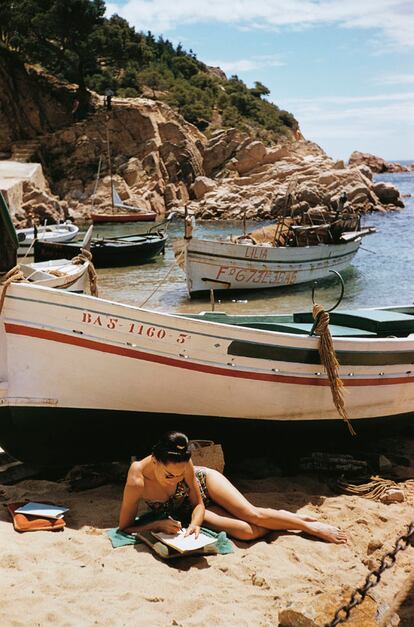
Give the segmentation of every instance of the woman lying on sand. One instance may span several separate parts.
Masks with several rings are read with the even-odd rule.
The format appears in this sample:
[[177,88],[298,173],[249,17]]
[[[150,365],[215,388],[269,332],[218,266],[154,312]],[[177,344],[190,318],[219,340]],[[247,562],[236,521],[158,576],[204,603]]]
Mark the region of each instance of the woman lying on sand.
[[[202,524],[216,531],[225,531],[233,538],[247,541],[259,538],[274,530],[299,530],[332,543],[346,543],[346,535],[338,528],[331,525],[318,522],[313,517],[295,514],[286,511],[253,506],[219,471],[208,468],[193,466],[188,437],[178,432],[170,432],[165,434],[153,448],[152,454],[139,461],[132,463],[127,477],[119,519],[119,528],[128,533],[147,530],[159,531],[174,534],[181,528],[181,523],[173,517],[188,514],[191,521],[187,530],[187,535],[194,533],[197,538]],[[150,509],[165,514],[167,518],[141,525],[134,525],[138,504],[142,498]]]

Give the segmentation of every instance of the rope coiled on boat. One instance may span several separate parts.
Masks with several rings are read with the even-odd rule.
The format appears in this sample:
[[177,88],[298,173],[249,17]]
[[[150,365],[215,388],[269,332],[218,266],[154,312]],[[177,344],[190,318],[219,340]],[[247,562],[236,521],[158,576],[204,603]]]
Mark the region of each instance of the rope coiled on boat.
[[89,262],[88,269],[88,273],[90,288],[91,295],[98,297],[97,277],[97,273],[95,268],[92,262],[92,254],[87,250],[81,247],[80,253],[71,260],[72,263],[76,265],[81,265],[87,261]]
[[344,385],[338,374],[339,366],[329,328],[329,313],[324,310],[323,306],[315,303],[313,306],[312,314],[315,321],[314,333],[319,336],[320,340],[318,348],[322,364],[327,372],[334,404],[339,414],[346,423],[351,435],[356,435],[351,423],[345,406],[344,397]]
[[0,286],[2,289],[0,299],[0,313],[1,313],[3,306],[8,286],[13,282],[25,281],[24,275],[20,268],[20,265],[16,265],[6,273],[0,277]]

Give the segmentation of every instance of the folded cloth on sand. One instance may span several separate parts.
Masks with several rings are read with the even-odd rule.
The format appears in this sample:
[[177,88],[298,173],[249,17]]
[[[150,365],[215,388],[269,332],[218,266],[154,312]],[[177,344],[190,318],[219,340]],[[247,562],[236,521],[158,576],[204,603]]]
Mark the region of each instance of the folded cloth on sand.
[[[209,529],[202,527],[203,533],[211,537],[218,538],[215,543],[206,547],[199,553],[210,554],[227,554],[235,552],[233,544],[227,537],[226,532],[221,532],[217,533]],[[129,534],[122,531],[118,528],[108,529],[107,534],[112,544],[113,548],[140,543],[144,542],[148,544],[145,538],[150,537],[146,532],[142,532],[141,537],[134,534]],[[142,516],[135,518],[135,524],[145,524],[166,518],[165,514],[161,514],[153,511],[144,513]],[[156,541],[154,537],[154,544],[153,548],[158,552],[155,547],[155,543],[158,545],[162,543]],[[167,557],[167,555],[160,555],[163,557]]]
[[55,531],[62,530],[65,526],[65,522],[63,518],[57,519],[43,518],[39,516],[19,513],[15,513],[15,510],[26,504],[26,502],[15,502],[13,503],[8,503],[7,508],[13,520],[13,525],[15,530],[21,532],[46,530]]

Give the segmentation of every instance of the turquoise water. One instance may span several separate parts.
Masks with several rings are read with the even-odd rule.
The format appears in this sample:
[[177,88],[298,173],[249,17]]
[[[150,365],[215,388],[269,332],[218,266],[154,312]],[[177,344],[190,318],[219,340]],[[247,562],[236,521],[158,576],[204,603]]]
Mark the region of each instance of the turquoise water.
[[[414,250],[414,196],[402,198],[406,207],[397,212],[371,214],[363,217],[362,224],[376,226],[377,232],[365,238],[352,264],[342,274],[345,284],[345,292],[341,307],[370,307],[414,303],[413,274]],[[187,293],[184,274],[175,264],[171,241],[182,236],[182,221],[169,225],[169,239],[165,256],[158,257],[155,261],[136,267],[98,270],[98,285],[101,297],[116,301],[168,312],[196,312],[210,309],[209,297],[190,300]],[[230,292],[221,297],[215,308],[230,313],[281,313],[312,308],[310,283],[297,286],[267,290],[247,291],[236,295]],[[204,222],[198,224],[195,233],[200,236],[214,237],[240,233],[242,229],[241,223],[231,223]],[[339,292],[338,280],[331,278],[320,281],[314,299],[328,307],[335,303]],[[393,183],[403,195],[414,194],[414,172],[406,173],[377,175],[376,179]],[[117,235],[145,230],[148,226],[120,225],[105,225],[96,229],[96,233],[102,235]],[[257,228],[259,223],[251,223],[247,228]]]

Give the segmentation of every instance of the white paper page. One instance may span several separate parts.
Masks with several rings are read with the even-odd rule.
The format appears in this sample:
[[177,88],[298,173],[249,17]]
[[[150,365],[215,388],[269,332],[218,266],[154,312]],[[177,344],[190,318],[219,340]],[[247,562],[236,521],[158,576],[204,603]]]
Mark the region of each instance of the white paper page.
[[155,537],[170,546],[180,551],[190,551],[202,548],[208,545],[215,543],[218,539],[205,535],[201,532],[197,539],[193,534],[186,537],[185,536],[186,529],[181,529],[178,533],[173,535],[160,532],[151,532]]
[[15,513],[21,513],[29,515],[43,516],[47,518],[57,518],[62,516],[69,509],[64,507],[41,503],[34,502],[30,502],[15,510]]

